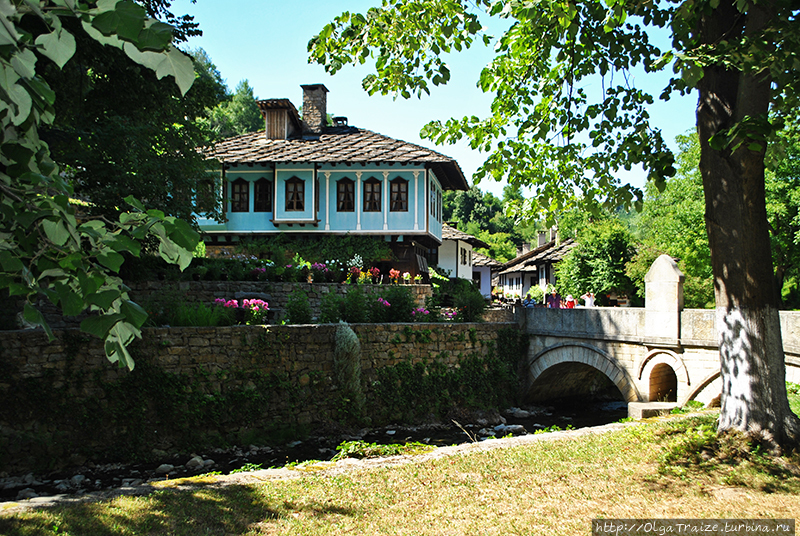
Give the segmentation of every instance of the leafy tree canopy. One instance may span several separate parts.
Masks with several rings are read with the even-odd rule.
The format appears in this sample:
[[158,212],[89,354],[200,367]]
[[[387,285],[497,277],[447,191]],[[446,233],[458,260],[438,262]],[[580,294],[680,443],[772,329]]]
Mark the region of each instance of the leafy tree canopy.
[[637,283],[639,296],[644,298],[644,277],[652,264],[658,256],[665,253],[676,259],[679,267],[686,277],[684,288],[684,302],[686,307],[695,308],[713,307],[714,293],[709,244],[704,221],[705,205],[703,195],[702,179],[699,169],[700,149],[696,134],[678,136],[680,151],[677,159],[678,173],[668,181],[664,190],[660,192],[653,186],[648,186],[643,210],[634,222],[643,245],[629,268],[629,274]]
[[70,201],[72,186],[50,157],[48,146],[38,137],[41,126],[54,124],[56,93],[41,75],[40,58],[64,69],[83,40],[72,33],[86,34],[106,46],[119,50],[135,61],[154,71],[157,78],[170,77],[176,82],[181,95],[186,94],[194,81],[193,62],[172,45],[173,27],[148,17],[146,9],[132,2],[112,0],[92,2],[53,0],[37,2],[5,2],[0,5],[0,68],[4,74],[0,79],[0,226],[0,288],[8,288],[11,296],[25,297],[24,314],[26,321],[42,326],[52,338],[48,325],[35,303],[43,295],[69,316],[89,310],[93,313],[80,324],[84,331],[104,339],[107,358],[133,369],[133,362],[125,346],[138,336],[147,314],[129,299],[118,273],[125,253],[139,255],[142,241],[153,238],[162,257],[185,268],[200,237],[187,224],[156,209],[148,210],[132,196],[124,200],[127,208],[114,219],[84,219]]
[[593,292],[598,298],[598,304],[603,304],[605,295],[615,292],[620,295],[633,296],[634,284],[628,276],[625,269],[635,252],[635,243],[632,235],[618,218],[609,217],[582,228],[577,237],[577,246],[571,250],[567,254],[556,266],[557,287],[562,296],[570,294],[577,297],[587,292]]
[[229,95],[226,99],[208,112],[207,124],[217,138],[225,138],[260,130],[264,129],[264,122],[253,93],[253,89],[249,84],[248,80],[243,80],[237,86],[233,95]]
[[[307,45],[312,59],[334,74],[346,64],[374,61],[374,72],[362,81],[368,93],[391,93],[407,98],[429,92],[430,86],[446,83],[451,77],[442,55],[470,47],[477,39],[490,44],[479,18],[485,15],[508,19],[510,26],[496,41],[494,58],[480,74],[479,88],[494,95],[490,115],[430,122],[421,134],[441,144],[466,138],[471,147],[490,153],[474,178],[489,177],[531,187],[535,206],[554,214],[576,204],[597,215],[603,207],[642,207],[644,192],[618,180],[616,170],[642,164],[659,191],[675,173],[674,157],[647,112],[655,97],[635,87],[631,74],[636,68],[649,72],[671,68],[674,74],[659,97],[668,99],[673,92],[698,91],[697,123],[701,149],[700,161],[719,329],[722,384],[721,432],[735,429],[754,434],[776,449],[800,445],[800,419],[789,410],[785,387],[785,368],[765,209],[764,169],[766,148],[788,115],[797,113],[800,78],[796,52],[800,47],[797,3],[791,0],[668,0],[664,2],[483,0],[472,3],[448,0],[386,0],[365,14],[342,13]],[[648,37],[651,29],[666,29],[671,34],[671,50],[662,51]]]
[[[90,214],[116,219],[121,211],[120,200],[131,194],[149,207],[193,223],[195,209],[194,194],[198,180],[206,180],[208,164],[197,149],[209,143],[210,135],[196,119],[218,103],[225,90],[213,76],[198,76],[185,96],[181,96],[172,80],[158,79],[155,72],[144,68],[118,48],[105,46],[81,30],[77,19],[65,19],[64,26],[76,36],[76,51],[71,61],[61,68],[53,63],[41,63],[38,71],[58,97],[55,103],[55,120],[39,129],[42,139],[48,143],[52,157],[72,184],[76,196],[89,202],[84,210]],[[221,216],[212,210],[209,215],[216,218]]]

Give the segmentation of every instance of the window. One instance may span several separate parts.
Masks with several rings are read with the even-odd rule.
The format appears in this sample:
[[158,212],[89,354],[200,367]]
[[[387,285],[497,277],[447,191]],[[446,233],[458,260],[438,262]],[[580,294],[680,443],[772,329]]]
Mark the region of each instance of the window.
[[408,212],[408,181],[398,177],[390,181],[390,212]]
[[437,266],[439,261],[439,247],[433,247],[435,248],[428,249],[425,256],[426,256],[429,266]]
[[354,212],[354,181],[348,178],[343,178],[337,182],[337,212]]
[[461,264],[463,265],[467,265],[467,252],[466,248],[460,248],[461,256]]
[[199,213],[207,212],[213,210],[216,204],[215,193],[215,181],[212,179],[203,179],[198,181],[195,198],[196,211]]
[[430,186],[430,212],[431,216],[435,218],[436,214],[436,198],[435,187],[431,181]]
[[261,178],[254,182],[254,212],[272,212],[273,191],[271,179]]
[[292,177],[286,181],[286,211],[304,211],[304,202],[305,196],[304,185],[304,181],[296,177]]
[[373,177],[371,177],[364,182],[364,199],[363,208],[364,212],[381,212],[381,184],[379,180]]
[[231,212],[249,212],[249,183],[240,177],[231,183]]

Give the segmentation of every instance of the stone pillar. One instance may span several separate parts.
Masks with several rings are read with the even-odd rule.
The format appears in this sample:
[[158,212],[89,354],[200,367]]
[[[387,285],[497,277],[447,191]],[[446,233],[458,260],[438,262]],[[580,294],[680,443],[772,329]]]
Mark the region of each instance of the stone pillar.
[[652,265],[645,277],[645,306],[646,310],[645,321],[645,334],[646,338],[668,339],[676,341],[680,338],[680,313],[683,308],[683,286],[685,277],[671,257],[667,255],[660,255]]

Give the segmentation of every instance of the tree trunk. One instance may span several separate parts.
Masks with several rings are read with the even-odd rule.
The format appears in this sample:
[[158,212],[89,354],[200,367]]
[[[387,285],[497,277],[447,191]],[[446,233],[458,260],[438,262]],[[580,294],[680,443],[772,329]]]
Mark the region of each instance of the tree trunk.
[[[785,384],[785,363],[778,311],[779,297],[774,284],[765,198],[764,171],[765,143],[756,152],[748,139],[737,148],[735,143],[722,150],[714,150],[709,143],[711,136],[732,126],[746,117],[766,119],[770,100],[770,79],[768,75],[749,75],[719,66],[705,67],[703,78],[698,85],[699,95],[697,121],[701,150],[700,168],[703,180],[706,210],[705,217],[715,284],[716,316],[719,335],[722,385],[720,431],[737,430],[758,437],[776,451],[798,445],[800,441],[800,419],[790,411]],[[724,40],[734,40],[758,29],[770,19],[770,3],[759,4],[744,16],[737,11],[732,0],[722,0],[718,8],[699,22],[699,36],[703,43],[714,44]]]

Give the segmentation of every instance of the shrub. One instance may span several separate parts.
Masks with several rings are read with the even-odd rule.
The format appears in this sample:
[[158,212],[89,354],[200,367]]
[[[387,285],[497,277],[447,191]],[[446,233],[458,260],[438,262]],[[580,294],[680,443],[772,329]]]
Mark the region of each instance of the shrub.
[[527,295],[530,298],[537,304],[540,304],[544,303],[544,289],[537,285],[534,285],[528,290]]
[[358,284],[348,287],[344,300],[343,315],[343,320],[349,323],[362,323],[369,322],[369,309],[367,297],[362,289]]
[[312,313],[308,298],[304,291],[297,289],[290,294],[286,306],[286,323],[291,324],[310,324],[312,321]]
[[224,307],[216,306],[209,306],[201,302],[195,303],[180,302],[176,304],[164,314],[160,318],[163,324],[178,327],[228,326],[235,323],[235,316],[232,310]]
[[370,322],[377,323],[384,323],[391,322],[392,311],[394,308],[393,304],[382,296],[373,295],[369,298],[370,302]]
[[382,293],[382,297],[392,305],[388,311],[388,316],[385,322],[399,322],[406,323],[414,320],[412,313],[416,305],[413,295],[410,288],[401,286],[391,286]]
[[318,319],[318,323],[337,323],[343,318],[343,312],[344,300],[334,292],[330,292],[322,296],[320,306],[320,315]]
[[361,348],[359,339],[350,326],[341,322],[336,331],[335,336],[334,364],[339,385],[342,391],[342,403],[344,411],[349,417],[359,421],[363,418],[365,399],[361,383]]
[[486,307],[486,302],[483,296],[477,288],[470,282],[468,286],[462,286],[458,290],[453,299],[454,306],[459,312],[457,319],[463,322],[477,322],[481,321]]

